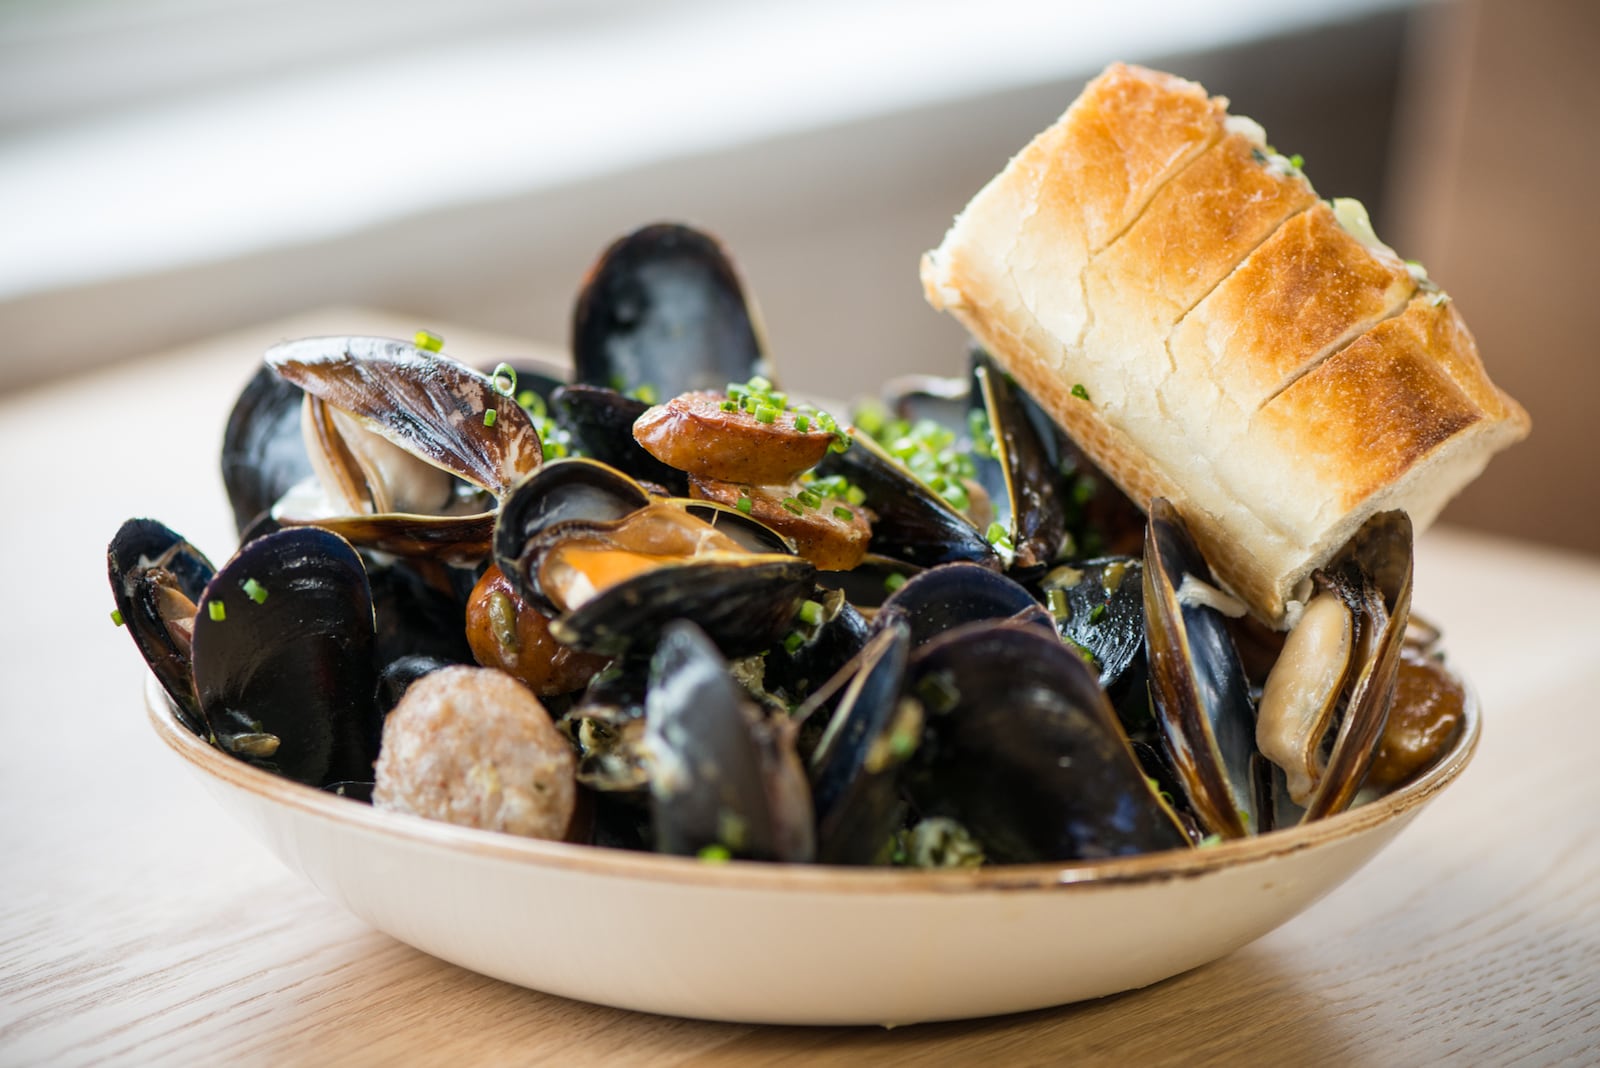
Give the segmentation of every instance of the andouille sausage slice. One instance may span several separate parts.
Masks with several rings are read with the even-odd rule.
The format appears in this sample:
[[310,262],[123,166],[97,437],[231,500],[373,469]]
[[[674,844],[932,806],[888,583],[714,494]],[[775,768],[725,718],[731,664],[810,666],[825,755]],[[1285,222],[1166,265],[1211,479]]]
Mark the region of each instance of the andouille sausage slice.
[[[772,408],[770,422],[763,422],[755,412],[740,409],[724,410],[727,395],[711,392],[690,392],[649,409],[634,423],[633,436],[647,452],[669,465],[694,476],[746,484],[787,483],[822,460],[835,437],[812,414]],[[809,424],[805,430],[798,429],[796,420],[804,418]]]
[[865,510],[838,498],[826,498],[814,506],[801,503],[799,495],[805,487],[796,482],[774,485],[752,485],[690,476],[690,496],[746,510],[739,503],[741,498],[749,498],[748,515],[793,540],[797,553],[822,571],[846,571],[858,566],[865,556],[872,534]]

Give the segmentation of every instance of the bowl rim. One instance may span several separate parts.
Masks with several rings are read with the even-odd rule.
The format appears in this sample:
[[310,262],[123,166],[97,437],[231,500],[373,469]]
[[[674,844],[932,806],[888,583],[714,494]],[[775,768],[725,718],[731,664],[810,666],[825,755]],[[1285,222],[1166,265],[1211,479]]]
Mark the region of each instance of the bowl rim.
[[544,868],[601,876],[725,889],[882,895],[916,893],[962,894],[1098,887],[1199,877],[1222,870],[1267,863],[1276,858],[1352,838],[1418,810],[1459,777],[1476,752],[1481,734],[1481,711],[1475,691],[1457,671],[1445,668],[1464,690],[1463,725],[1450,749],[1426,772],[1398,790],[1323,820],[1199,849],[1175,850],[1085,861],[985,866],[975,869],[924,871],[734,860],[709,864],[696,858],[519,837],[377,808],[261,770],[210,745],[176,720],[173,702],[152,674],[145,673],[145,705],[158,737],[198,774],[306,816],[428,847]]

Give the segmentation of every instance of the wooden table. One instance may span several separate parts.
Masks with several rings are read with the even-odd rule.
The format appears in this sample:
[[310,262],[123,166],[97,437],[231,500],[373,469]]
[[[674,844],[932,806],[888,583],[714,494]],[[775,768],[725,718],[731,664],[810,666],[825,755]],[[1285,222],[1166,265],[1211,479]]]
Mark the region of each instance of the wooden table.
[[[140,696],[145,670],[127,637],[111,625],[102,549],[123,518],[153,514],[221,560],[234,542],[215,460],[228,405],[270,340],[313,333],[408,332],[421,324],[353,309],[290,320],[0,400],[3,707],[0,719],[0,1063],[351,1063],[618,1062],[763,1064],[818,1058],[890,1064],[968,1061],[1166,1063],[1542,1063],[1600,1059],[1600,561],[1452,530],[1431,531],[1419,544],[1416,585],[1418,610],[1443,625],[1451,655],[1477,685],[1487,717],[1476,764],[1384,854],[1307,914],[1228,958],[1154,987],[1093,1003],[992,1020],[885,1029],[758,1028],[653,1017],[581,1004],[502,984],[438,961],[365,927],[290,875],[221,813],[147,727]],[[516,344],[443,328],[451,352],[492,361],[518,351]]]

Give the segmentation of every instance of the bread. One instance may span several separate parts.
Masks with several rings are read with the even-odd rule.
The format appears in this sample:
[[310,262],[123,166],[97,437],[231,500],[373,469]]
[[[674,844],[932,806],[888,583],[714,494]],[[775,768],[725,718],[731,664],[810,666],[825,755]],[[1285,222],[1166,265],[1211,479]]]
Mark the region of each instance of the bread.
[[1501,449],[1527,435],[1528,415],[1488,380],[1471,336],[1448,296],[1374,237],[1358,203],[1320,201],[1296,164],[1271,151],[1258,124],[1226,113],[1226,101],[1176,77],[1119,63],[1091,82],[1057,123],[1034,139],[975,197],[921,267],[929,303],[956,316],[1136,503],[1164,495],[1183,514],[1221,581],[1270,624],[1282,626],[1305,595],[1311,574],[1375,511],[1404,508],[1418,531]]

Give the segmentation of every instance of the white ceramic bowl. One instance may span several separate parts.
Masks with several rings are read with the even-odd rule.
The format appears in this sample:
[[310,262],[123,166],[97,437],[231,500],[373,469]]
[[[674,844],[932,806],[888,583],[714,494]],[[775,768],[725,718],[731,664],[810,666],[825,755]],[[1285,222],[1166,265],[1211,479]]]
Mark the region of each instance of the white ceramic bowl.
[[151,678],[145,700],[158,735],[195,771],[218,800],[295,871],[367,923],[406,943],[471,970],[538,990],[617,1007],[718,1020],[796,1024],[900,1024],[1031,1010],[1145,986],[1218,958],[1279,926],[1339,885],[1396,836],[1467,765],[1477,746],[1481,717],[1469,691],[1464,729],[1448,755],[1416,782],[1375,802],[1318,823],[1215,847],[1080,864],[1014,866],[951,873],[734,863],[714,865],[690,859],[524,839],[374,809],[258,770],[207,745],[175,720],[166,696]]

